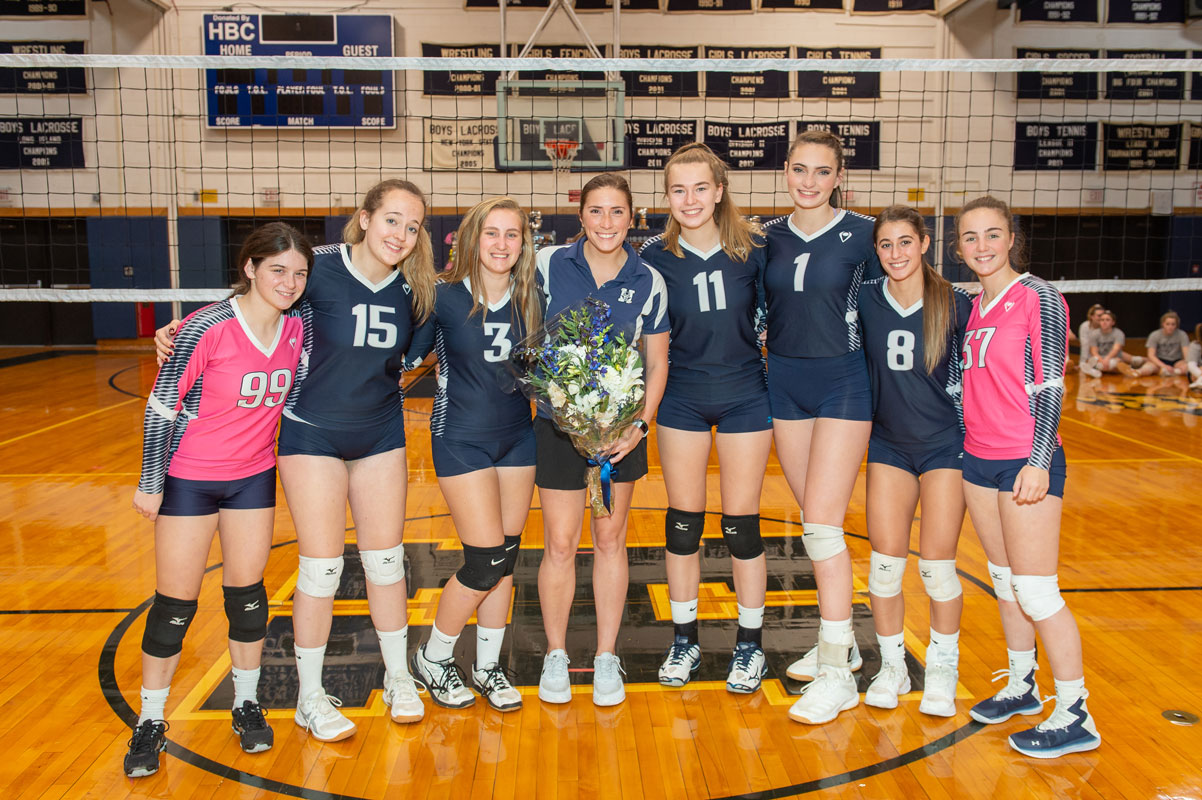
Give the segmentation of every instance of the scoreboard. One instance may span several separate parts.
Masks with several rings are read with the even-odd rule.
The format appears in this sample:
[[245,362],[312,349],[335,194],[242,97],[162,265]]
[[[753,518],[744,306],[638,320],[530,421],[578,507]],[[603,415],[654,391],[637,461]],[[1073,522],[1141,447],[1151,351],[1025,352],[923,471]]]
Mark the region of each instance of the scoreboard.
[[[318,69],[228,68],[206,70],[207,125],[214,128],[277,127],[395,127],[394,73],[376,69]],[[203,15],[205,55],[324,57],[391,57],[393,53],[393,17],[385,15],[308,15],[219,13]]]

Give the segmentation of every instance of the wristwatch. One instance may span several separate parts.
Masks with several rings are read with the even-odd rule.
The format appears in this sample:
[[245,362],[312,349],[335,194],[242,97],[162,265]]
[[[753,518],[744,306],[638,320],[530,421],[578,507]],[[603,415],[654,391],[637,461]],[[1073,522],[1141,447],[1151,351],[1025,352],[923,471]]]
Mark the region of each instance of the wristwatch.
[[644,438],[648,435],[649,431],[649,426],[647,422],[643,419],[639,418],[639,419],[634,420],[633,425],[641,430]]

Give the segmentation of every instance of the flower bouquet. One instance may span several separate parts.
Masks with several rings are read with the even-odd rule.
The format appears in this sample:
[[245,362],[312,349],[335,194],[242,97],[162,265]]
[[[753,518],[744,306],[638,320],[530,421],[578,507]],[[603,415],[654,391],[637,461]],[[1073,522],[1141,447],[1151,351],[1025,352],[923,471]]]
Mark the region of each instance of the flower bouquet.
[[510,361],[518,386],[565,433],[589,463],[588,482],[590,502],[595,516],[610,515],[610,481],[614,467],[608,460],[613,448],[644,408],[644,384],[642,359],[636,345],[612,330],[610,307],[605,302],[588,297],[580,306],[566,310],[547,321],[543,327],[512,350]]

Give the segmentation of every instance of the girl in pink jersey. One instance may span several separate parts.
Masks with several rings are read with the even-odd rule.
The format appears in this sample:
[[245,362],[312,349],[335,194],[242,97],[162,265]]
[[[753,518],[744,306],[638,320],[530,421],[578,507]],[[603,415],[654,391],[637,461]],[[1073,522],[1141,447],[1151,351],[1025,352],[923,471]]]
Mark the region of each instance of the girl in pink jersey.
[[1086,705],[1080,637],[1074,617],[1061,598],[1057,577],[1060,522],[1066,467],[1058,433],[1069,315],[1064,298],[1045,281],[1014,269],[1011,256],[1015,238],[1009,206],[988,195],[966,204],[955,219],[959,254],[979,278],[983,291],[973,302],[963,344],[964,486],[968,510],[987,557],[1002,620],[1009,656],[1009,682],[999,693],[975,705],[970,713],[979,723],[998,724],[1017,714],[1034,715],[1042,709],[1034,674],[1036,668],[1035,635],[1039,633],[1051,663],[1056,689],[1056,711],[1036,727],[1009,736],[1010,747],[1030,757],[1048,758],[1095,749],[1101,741]]
[[219,530],[223,557],[222,573],[235,695],[232,724],[246,753],[270,750],[274,739],[257,699],[260,658],[267,625],[267,595],[262,579],[272,540],[275,500],[275,432],[304,346],[301,319],[284,313],[302,296],[313,260],[313,250],[297,230],[278,221],[257,229],[246,241],[239,256],[240,272],[232,297],[189,315],[176,338],[174,354],[161,369],[146,408],[142,475],[133,502],[134,509],[155,523],[156,591],[143,638],[141,712],[123,767],[129,778],[154,774],[165,740],[164,708],[186,631],[193,618],[214,530]]

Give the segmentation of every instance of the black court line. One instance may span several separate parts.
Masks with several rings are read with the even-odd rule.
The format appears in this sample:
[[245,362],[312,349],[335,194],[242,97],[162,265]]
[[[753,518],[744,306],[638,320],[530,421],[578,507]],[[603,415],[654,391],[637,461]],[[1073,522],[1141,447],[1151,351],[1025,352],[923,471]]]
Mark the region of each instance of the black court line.
[[[956,744],[988,727],[981,723],[971,721],[960,728],[938,739],[889,759],[839,774],[757,792],[712,799],[717,800],[773,800],[840,786],[881,774],[924,759]],[[332,793],[282,782],[239,770],[211,759],[174,742],[168,738],[166,742],[166,754],[219,777],[259,789],[307,800],[371,800],[370,798]],[[129,612],[110,633],[98,659],[98,680],[104,697],[118,718],[131,728],[136,727],[137,715],[125,699],[116,680],[115,657],[119,644],[130,627],[153,603],[152,596]],[[448,517],[447,512],[418,517],[406,518],[406,522]],[[272,549],[295,544],[296,539],[272,545]],[[206,574],[223,566],[220,562],[205,569]],[[661,508],[638,507],[638,510],[665,510]],[[851,534],[857,538],[866,538],[857,534]],[[786,522],[769,518],[773,522]]]
[[129,608],[94,608],[90,609],[84,608],[79,609],[0,609],[0,615],[33,615],[56,614],[95,614],[128,613],[134,610]]
[[135,393],[121,388],[116,385],[115,381],[118,376],[130,370],[139,368],[141,364],[135,364],[122,369],[112,374],[108,380],[108,385],[117,392],[133,397],[141,399],[145,399],[145,397],[139,393]]
[[87,355],[96,355],[100,352],[95,349],[68,349],[64,350],[52,350],[0,359],[0,368],[12,367],[66,356]]

